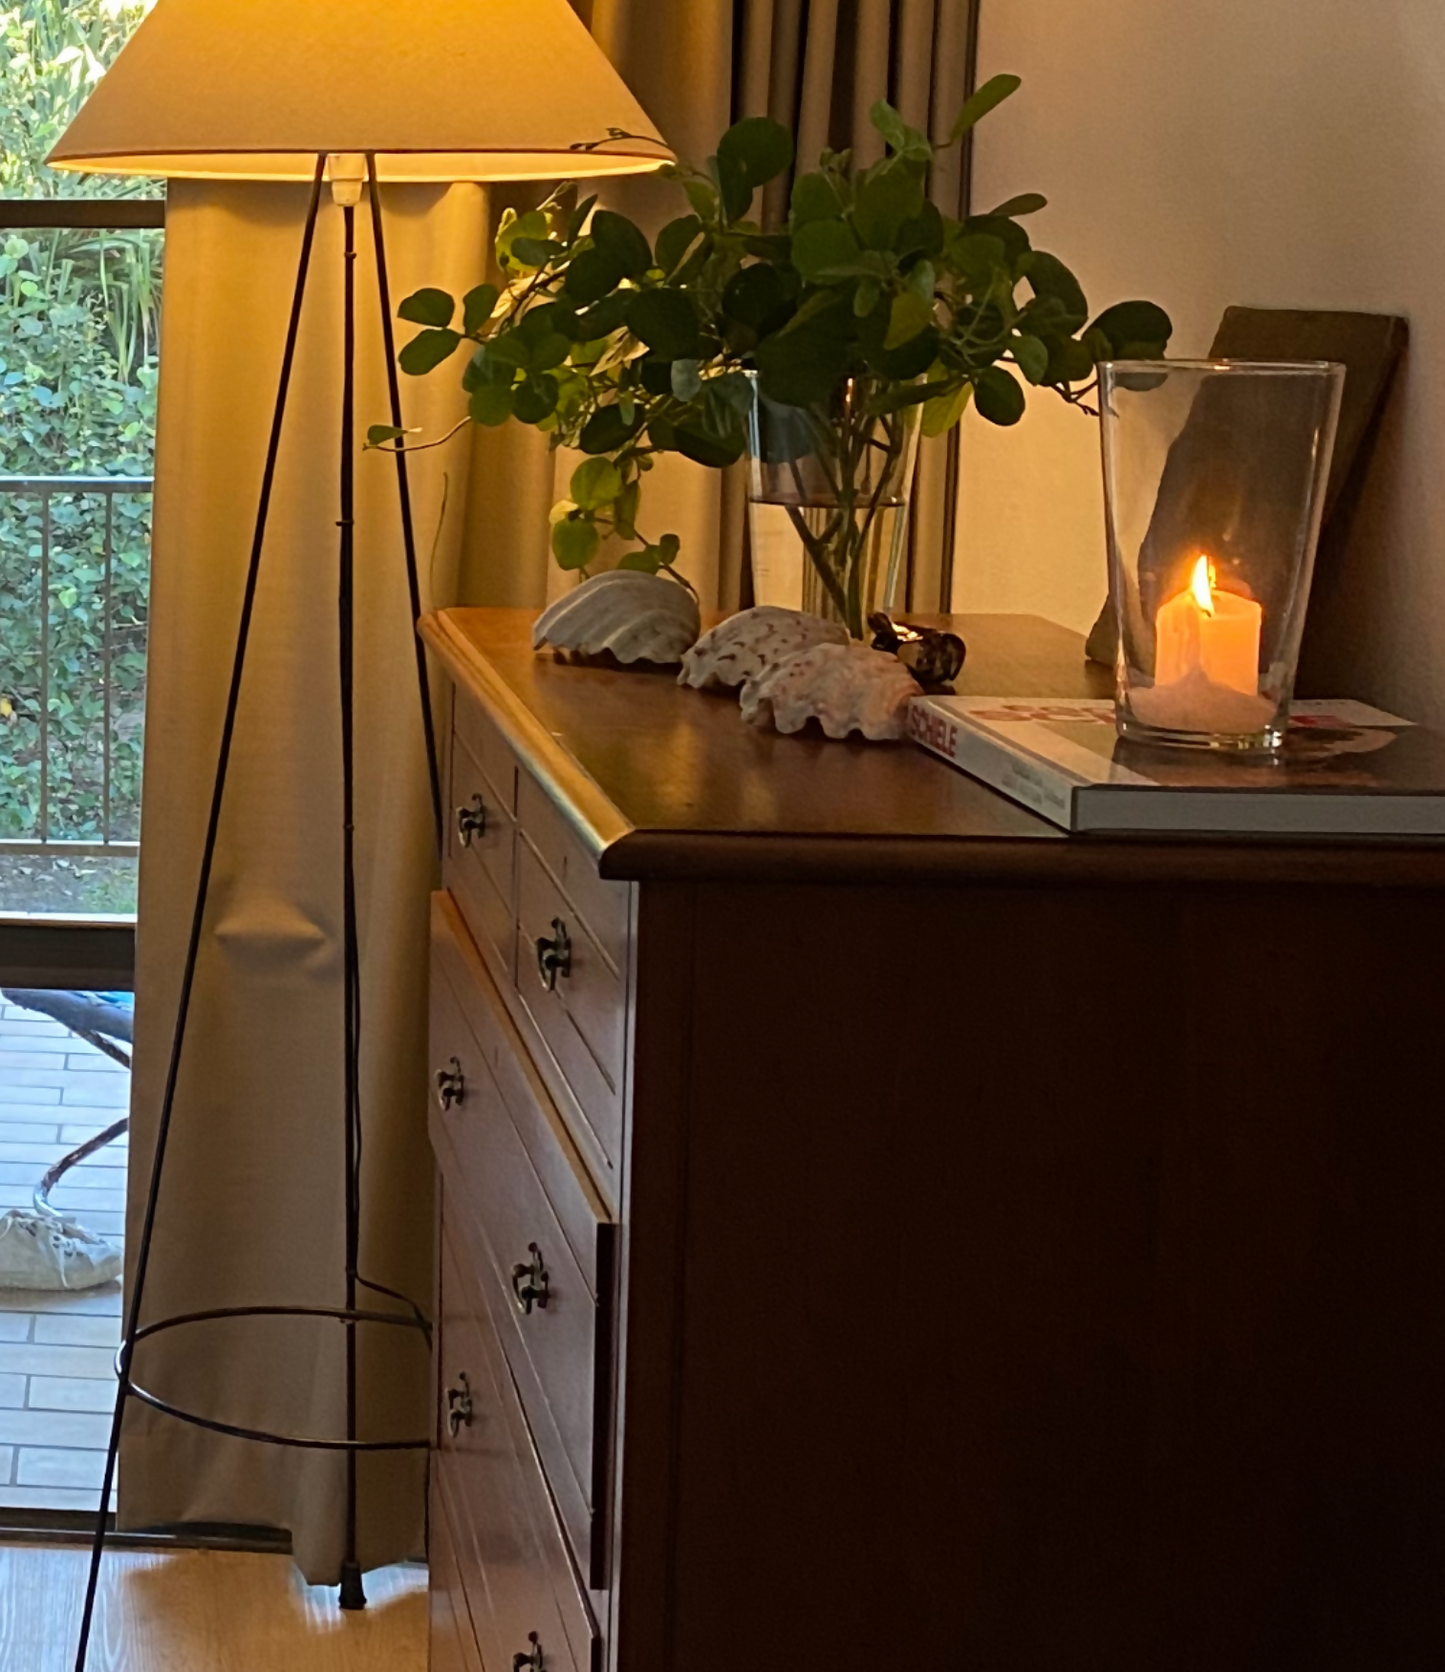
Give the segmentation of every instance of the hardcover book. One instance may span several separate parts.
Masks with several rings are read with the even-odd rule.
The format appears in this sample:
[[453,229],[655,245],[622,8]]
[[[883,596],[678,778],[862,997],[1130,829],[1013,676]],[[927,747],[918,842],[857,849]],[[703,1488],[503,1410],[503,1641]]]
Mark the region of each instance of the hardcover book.
[[1068,831],[1326,835],[1445,836],[1445,737],[1353,700],[1296,702],[1286,746],[1273,755],[1238,755],[1143,745],[1117,737],[1113,701],[921,696],[910,703],[907,732],[913,741]]

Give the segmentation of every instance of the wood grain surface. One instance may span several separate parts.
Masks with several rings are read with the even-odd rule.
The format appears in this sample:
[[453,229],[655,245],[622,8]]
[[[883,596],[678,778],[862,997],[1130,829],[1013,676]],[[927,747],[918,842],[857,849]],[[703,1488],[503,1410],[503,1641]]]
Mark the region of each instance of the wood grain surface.
[[[395,1568],[367,1575],[368,1609],[360,1614],[341,1614],[332,1589],[303,1587],[288,1558],[188,1549],[175,1552],[108,1552],[90,1660],[91,1672],[425,1672],[427,1665],[427,1576],[424,1567]],[[71,1672],[89,1553],[80,1548],[0,1544],[0,1667],[7,1672]]]
[[[1445,843],[1068,835],[912,744],[827,740],[816,727],[788,737],[742,723],[735,693],[678,688],[674,671],[577,663],[531,649],[532,611],[460,608],[424,618],[420,629],[464,690],[481,702],[597,862],[602,877],[624,880],[881,881],[1166,884],[1181,882],[1445,887]],[[1112,693],[1112,674],[1085,661],[1083,637],[1035,616],[947,617],[969,643],[969,658],[957,690],[975,696],[1101,697]]]

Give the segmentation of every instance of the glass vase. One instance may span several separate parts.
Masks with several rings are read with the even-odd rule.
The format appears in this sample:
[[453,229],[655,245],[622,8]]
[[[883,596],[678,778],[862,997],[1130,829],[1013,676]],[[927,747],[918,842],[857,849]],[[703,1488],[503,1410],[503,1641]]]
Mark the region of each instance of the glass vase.
[[1120,735],[1137,741],[1236,750],[1270,750],[1282,744],[1287,728],[1343,385],[1344,367],[1330,363],[1120,361],[1100,364],[1101,423],[1112,604],[1119,629],[1115,715]]
[[754,376],[749,511],[755,602],[804,609],[841,623],[854,639],[863,639],[870,613],[894,609],[905,567],[908,517],[920,435],[919,406],[879,415],[872,410],[879,389],[867,379],[849,379],[827,404],[808,407],[783,406],[765,399]]

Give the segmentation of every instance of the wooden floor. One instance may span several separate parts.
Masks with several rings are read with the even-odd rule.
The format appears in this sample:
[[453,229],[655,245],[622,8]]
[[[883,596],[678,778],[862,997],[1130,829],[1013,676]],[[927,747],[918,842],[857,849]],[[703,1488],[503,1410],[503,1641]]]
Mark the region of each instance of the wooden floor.
[[[394,1568],[367,1576],[369,1607],[363,1613],[343,1615],[335,1608],[335,1591],[306,1589],[285,1557],[207,1551],[107,1553],[99,1615],[90,1655],[90,1672],[427,1672],[426,1573],[421,1567]],[[71,1672],[88,1552],[72,1547],[0,1545],[0,1668],[7,1672]]]

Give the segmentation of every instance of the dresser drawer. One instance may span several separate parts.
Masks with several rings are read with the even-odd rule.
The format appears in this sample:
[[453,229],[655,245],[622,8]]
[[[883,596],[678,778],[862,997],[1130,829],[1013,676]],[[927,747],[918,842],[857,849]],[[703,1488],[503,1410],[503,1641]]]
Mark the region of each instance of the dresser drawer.
[[458,1541],[451,1527],[450,1513],[442,1500],[438,1479],[433,1475],[429,1501],[429,1672],[484,1672],[456,1554]]
[[438,1347],[441,1424],[435,1475],[441,1503],[458,1538],[457,1569],[487,1668],[511,1669],[517,1658],[539,1647],[548,1672],[591,1672],[601,1661],[599,1636],[570,1559],[488,1309],[451,1232],[452,1198],[444,1185]]
[[630,932],[630,891],[627,885],[603,879],[598,873],[596,860],[530,774],[521,771],[518,782],[518,821],[527,839],[573,905],[615,972],[625,974],[628,965]]
[[[621,1156],[624,1063],[626,1050],[626,985],[587,923],[524,837],[518,847],[518,913],[517,992],[548,1048],[609,1168],[615,1170]],[[559,967],[549,972],[545,960],[560,955]]]
[[484,774],[490,794],[510,817],[516,814],[520,768],[516,757],[499,730],[480,705],[459,690],[455,693],[453,711],[453,737],[464,747]]
[[[497,1327],[579,1563],[594,1587],[605,1585],[605,1537],[611,1421],[614,1226],[597,1198],[554,1110],[549,1122],[541,1105],[546,1095],[474,950],[468,948],[443,905],[439,905],[433,951],[432,1054],[443,1095],[433,1103],[433,1141],[450,1195],[452,1239],[466,1248],[497,1319]],[[509,1090],[492,1067],[511,1073]]]
[[467,916],[479,938],[485,938],[503,970],[510,973],[515,952],[515,895],[516,827],[512,814],[460,736],[454,738],[451,754],[451,818],[448,825],[444,878],[465,907]]

